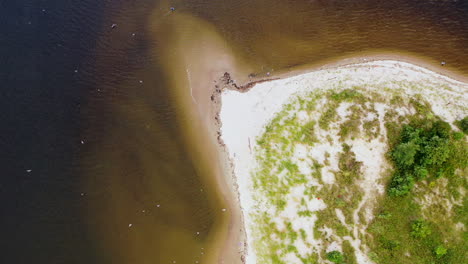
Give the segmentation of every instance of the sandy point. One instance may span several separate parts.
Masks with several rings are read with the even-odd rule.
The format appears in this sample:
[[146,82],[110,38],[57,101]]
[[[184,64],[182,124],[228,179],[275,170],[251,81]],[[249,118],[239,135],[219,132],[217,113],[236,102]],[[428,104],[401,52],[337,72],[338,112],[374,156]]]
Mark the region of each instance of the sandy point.
[[[274,80],[267,81],[261,80],[253,85],[239,85],[233,82],[227,74],[220,79],[225,85],[219,90],[214,91],[220,95],[214,97],[213,106],[220,111],[215,120],[220,129],[218,133],[219,144],[224,148],[227,155],[226,162],[231,165],[231,171],[239,197],[245,226],[247,251],[244,258],[246,263],[253,264],[258,262],[256,254],[255,244],[260,242],[256,240],[255,222],[252,218],[252,213],[264,209],[257,198],[252,182],[252,171],[257,167],[255,154],[257,138],[265,131],[265,127],[283,108],[292,98],[308,92],[331,89],[337,89],[339,83],[341,87],[349,88],[361,86],[366,90],[378,93],[385,94],[384,90],[379,90],[384,84],[388,89],[388,94],[395,91],[411,96],[420,95],[432,104],[432,110],[449,123],[462,118],[467,113],[468,85],[461,81],[465,78],[459,75],[457,80],[445,75],[429,70],[431,66],[408,63],[412,58],[407,58],[403,61],[398,58],[381,60],[376,57],[368,58],[364,57],[335,62],[323,67],[308,70],[302,69],[273,76]],[[360,254],[358,258],[359,263],[371,263],[364,254]],[[358,156],[366,156],[367,152],[358,148],[356,152]],[[370,146],[369,149],[380,149],[383,155],[384,147]],[[425,89],[416,88],[419,83]],[[454,110],[448,109],[446,105],[450,105]],[[374,183],[370,182],[365,184],[371,185]]]

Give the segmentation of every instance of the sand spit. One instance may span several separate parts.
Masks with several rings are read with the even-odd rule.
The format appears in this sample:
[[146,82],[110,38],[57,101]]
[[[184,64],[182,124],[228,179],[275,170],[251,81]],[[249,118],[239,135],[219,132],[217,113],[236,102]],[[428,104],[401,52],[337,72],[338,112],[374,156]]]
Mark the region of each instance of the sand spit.
[[[287,78],[257,83],[246,93],[226,89],[221,92],[222,105],[219,116],[221,127],[220,138],[225,145],[236,177],[247,237],[247,253],[244,263],[269,263],[255,255],[257,249],[263,242],[256,240],[258,231],[253,218],[260,212],[275,216],[274,209],[270,208],[268,202],[253,189],[252,174],[258,166],[257,156],[259,152],[257,141],[265,131],[265,127],[284,107],[303,95],[316,91],[352,89],[357,86],[364,93],[377,95],[383,98],[389,95],[399,94],[403,97],[420,96],[431,104],[434,113],[449,123],[462,118],[467,114],[468,85],[418,66],[404,62],[388,60],[356,64],[316,71]],[[368,212],[372,209],[373,196],[383,193],[383,187],[378,179],[386,165],[383,156],[386,151],[385,130],[382,119],[386,111],[395,110],[401,116],[411,114],[411,109],[395,109],[384,103],[376,103],[372,108],[374,112],[362,118],[378,122],[379,126],[374,129],[380,130],[380,137],[373,139],[345,139],[344,142],[352,144],[352,150],[357,161],[363,163],[363,180],[359,183],[364,194],[352,219],[346,219],[338,208],[335,213],[339,219],[349,230],[352,236],[346,237],[354,249],[358,263],[372,263],[367,256],[366,248],[358,238],[367,221],[358,216],[359,209]],[[321,172],[321,180],[308,183],[321,189],[323,185],[334,185],[334,173],[338,168],[337,157],[342,150],[343,139],[338,138],[337,122],[328,129],[317,129],[317,143],[312,149],[297,144],[292,151],[292,163],[296,164],[300,172],[305,175],[313,173],[310,168],[310,160],[323,164],[326,159],[329,164]],[[341,243],[324,244],[313,237],[312,231],[316,215],[312,215],[307,221],[297,216],[304,190],[296,186],[290,190],[285,208],[274,221],[280,230],[286,222],[290,222],[295,230],[309,230],[304,235],[304,239],[296,243],[295,247],[301,256],[305,256],[324,246],[328,250],[341,250]],[[318,214],[328,205],[317,196],[302,203],[312,212]],[[295,112],[296,108],[292,106],[289,114],[295,115],[300,122],[309,123],[314,117],[304,112]],[[337,111],[338,117],[344,122],[350,114],[350,105],[342,104]],[[286,254],[284,260],[288,263],[303,263],[292,254]],[[278,178],[284,177],[285,171],[276,171]],[[327,103],[319,100],[315,108],[320,111],[321,104]],[[333,232],[325,229],[321,233],[333,236]],[[358,221],[359,225],[352,225]]]

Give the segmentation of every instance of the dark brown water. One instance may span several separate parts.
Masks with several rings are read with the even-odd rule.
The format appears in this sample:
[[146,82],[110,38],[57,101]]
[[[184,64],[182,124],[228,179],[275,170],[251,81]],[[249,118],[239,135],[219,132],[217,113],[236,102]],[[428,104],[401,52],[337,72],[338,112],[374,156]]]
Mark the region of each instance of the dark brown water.
[[[130,1],[83,1],[79,3],[44,1],[40,3],[0,2],[1,24],[0,50],[2,87],[0,95],[2,181],[0,195],[3,201],[1,223],[3,234],[0,246],[6,253],[0,256],[1,263],[173,263],[193,263],[198,260],[212,261],[222,247],[222,235],[229,222],[229,216],[218,212],[226,206],[225,198],[214,181],[214,172],[206,157],[211,155],[192,142],[192,137],[202,131],[193,131],[187,125],[195,113],[180,103],[178,92],[187,93],[186,61],[167,59],[190,50],[194,54],[210,46],[210,37],[201,41],[196,37],[204,32],[225,39],[235,56],[250,66],[253,72],[281,71],[295,66],[325,63],[336,58],[372,52],[389,52],[414,55],[437,67],[440,61],[446,61],[448,69],[468,75],[468,1],[419,0],[329,1],[244,0],[216,1],[205,0],[160,2],[147,0]],[[191,67],[197,67],[200,61],[190,60]],[[176,37],[185,36],[184,41],[176,43]],[[53,15],[42,13],[43,6]],[[193,34],[194,22],[199,33]]]

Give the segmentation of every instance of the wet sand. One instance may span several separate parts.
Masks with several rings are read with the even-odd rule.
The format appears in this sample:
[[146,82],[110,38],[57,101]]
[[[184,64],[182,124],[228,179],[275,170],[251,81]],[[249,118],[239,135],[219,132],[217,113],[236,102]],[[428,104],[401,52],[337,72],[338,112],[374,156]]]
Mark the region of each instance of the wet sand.
[[[220,108],[220,94],[223,82],[222,78],[225,72],[230,72],[234,76],[247,76],[248,66],[241,64],[232,57],[233,51],[229,49],[227,44],[216,32],[212,26],[191,16],[179,13],[170,18],[162,25],[152,27],[163,31],[168,30],[171,37],[164,48],[166,56],[163,60],[169,63],[166,68],[172,87],[179,87],[173,93],[173,99],[179,105],[184,106],[180,115],[186,117],[180,121],[182,129],[186,135],[186,144],[190,149],[197,171],[213,194],[209,198],[213,208],[215,209],[216,228],[212,228],[207,240],[210,246],[200,263],[241,263],[245,247],[243,242],[245,241],[241,212],[236,193],[235,180],[231,176],[231,166],[227,161],[224,147],[219,144],[219,127],[218,116]],[[187,49],[189,45],[194,49]]]

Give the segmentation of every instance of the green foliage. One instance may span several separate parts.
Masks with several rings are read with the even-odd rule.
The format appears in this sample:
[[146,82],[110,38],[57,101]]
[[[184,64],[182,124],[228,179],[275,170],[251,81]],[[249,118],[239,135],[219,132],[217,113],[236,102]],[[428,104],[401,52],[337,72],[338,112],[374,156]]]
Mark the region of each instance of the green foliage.
[[395,240],[391,240],[383,238],[382,237],[380,243],[383,248],[388,250],[393,251],[399,249],[400,245],[400,242]]
[[[468,199],[458,191],[466,189],[468,185],[466,176],[468,160],[468,151],[466,142],[457,137],[448,124],[438,120],[433,117],[421,119],[421,115],[408,117],[409,124],[401,127],[395,122],[389,121],[385,124],[390,148],[388,155],[395,165],[388,187],[388,196],[383,197],[377,208],[379,213],[368,227],[369,234],[366,238],[369,242],[370,250],[373,254],[372,259],[375,263],[399,263],[403,264],[424,263],[463,263],[466,258],[467,239],[456,227],[456,223],[465,223],[468,219],[467,207]],[[438,201],[450,197],[454,199],[463,199],[464,206],[453,206],[452,215],[447,215],[447,207]],[[435,194],[433,204],[421,209],[420,203],[428,193]],[[424,104],[419,104],[419,110],[430,116]],[[443,243],[443,248],[450,248],[449,252],[439,249],[440,256],[435,250]],[[411,191],[417,183],[418,191]],[[426,219],[414,221],[423,217],[422,210]],[[437,193],[433,192],[437,187]]]
[[431,108],[429,104],[426,102],[422,100],[419,100],[415,98],[411,98],[410,101],[411,104],[417,112],[419,114],[424,117],[432,116]]
[[362,162],[357,161],[356,158],[355,153],[351,151],[351,146],[350,146],[346,144],[342,144],[343,150],[339,157],[339,163],[338,165],[340,170],[339,174],[340,174],[346,178],[354,178],[359,176],[362,165]]
[[335,263],[342,263],[344,261],[344,257],[342,253],[338,251],[331,251],[326,254],[327,259],[332,262]]
[[398,145],[392,153],[392,157],[399,168],[400,167],[405,168],[405,167],[409,167],[414,164],[414,160],[415,156],[419,150],[419,145],[413,142],[405,142],[407,143],[402,143]]
[[374,252],[369,252],[368,256],[370,259],[371,260],[375,262],[379,261],[378,260],[378,257],[376,253]]
[[291,222],[288,222],[286,226],[288,232],[288,236],[290,240],[291,245],[292,244],[297,240],[299,235],[297,234],[299,233],[295,232],[293,228],[292,229],[292,225]]
[[426,142],[426,144],[422,152],[424,158],[422,159],[423,165],[440,165],[444,163],[448,158],[450,153],[449,138],[439,138],[438,136],[434,136]]
[[351,114],[346,121],[341,124],[339,134],[340,138],[342,141],[350,137],[352,138],[358,135],[360,131],[361,119],[363,115],[363,111],[361,107],[359,105],[355,104],[350,107]]
[[466,116],[461,120],[457,121],[456,124],[465,134],[468,134],[468,116]]
[[389,193],[390,195],[395,196],[402,196],[407,194],[410,192],[414,185],[414,179],[412,175],[408,174],[403,174],[395,173],[390,184]]
[[[415,203],[411,195],[401,197],[385,196],[383,201],[380,205],[378,212],[380,212],[370,225],[368,229],[369,233],[368,237],[370,249],[374,263],[399,263],[403,264],[422,263],[429,263],[434,257],[432,252],[435,245],[432,244],[433,237],[422,239],[416,238],[411,235],[411,226],[413,223],[413,219],[417,219],[420,215],[421,210],[419,205]],[[411,254],[410,258],[401,258],[407,251]],[[435,231],[430,236],[438,235]]]
[[380,124],[378,119],[376,118],[370,121],[365,121],[363,124],[363,128],[369,138],[377,138],[380,134]]
[[313,212],[309,210],[306,210],[302,211],[298,211],[298,216],[303,217],[311,217],[313,214]]
[[456,154],[456,145],[461,143],[454,138],[449,124],[442,121],[436,121],[429,119],[416,119],[409,125],[404,125],[398,140],[391,151],[390,156],[396,166],[396,170],[389,186],[389,194],[395,196],[400,196],[408,194],[411,190],[416,182],[429,176],[439,177],[452,175],[457,167],[463,166],[463,164],[457,164],[451,161]]
[[320,128],[324,129],[328,129],[331,122],[336,118],[337,114],[336,109],[338,106],[338,104],[330,104],[327,109],[323,112],[319,120],[319,124]]
[[[319,124],[320,128],[324,129],[328,129],[331,122],[337,118],[337,114],[336,110],[342,101],[347,101],[362,102],[365,98],[361,93],[354,89],[346,89],[339,92],[333,92],[328,96],[330,100],[328,103],[319,120]],[[342,133],[346,133],[346,128],[345,126]]]
[[307,238],[307,234],[305,230],[301,228],[300,231],[301,239],[305,241]]
[[343,253],[344,257],[344,262],[347,264],[356,264],[358,263],[356,258],[355,255],[355,250],[352,246],[348,240],[344,240],[342,244]]
[[312,145],[315,142],[317,142],[317,139],[315,135],[315,129],[314,127],[316,122],[314,121],[312,121],[308,123],[301,128],[301,132],[299,135],[304,138],[303,139],[304,142],[310,144],[308,145]]
[[414,221],[411,226],[411,235],[416,238],[425,238],[431,234],[432,233],[431,229],[429,225],[426,221],[422,220],[416,220],[418,221]]
[[435,253],[437,258],[440,258],[447,254],[447,249],[442,245],[440,245],[435,248],[434,253]]
[[453,138],[456,140],[460,140],[464,138],[464,133],[462,132],[454,132],[453,134]]
[[381,219],[390,219],[392,216],[392,214],[388,212],[381,212],[377,217]]
[[290,253],[288,252],[297,252],[297,248],[295,246],[290,244],[290,245],[287,246],[286,251],[286,252]]
[[305,257],[299,257],[301,260],[303,264],[315,264],[319,263],[318,260],[319,259],[317,254],[315,253],[311,253],[313,254],[309,254]]
[[339,102],[346,101],[350,101],[357,98],[363,97],[363,95],[361,93],[354,89],[346,89],[337,93],[335,92],[331,94],[330,98],[334,100]]
[[298,171],[298,166],[296,164],[289,160],[285,160],[287,161],[282,161],[280,167],[281,169],[285,169],[292,173],[294,173]]

